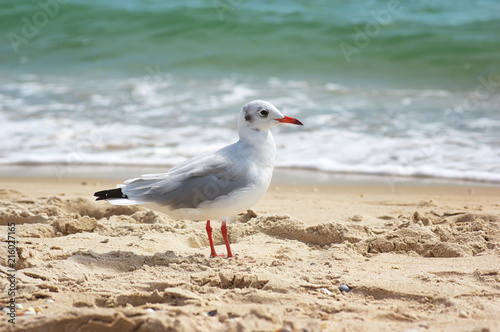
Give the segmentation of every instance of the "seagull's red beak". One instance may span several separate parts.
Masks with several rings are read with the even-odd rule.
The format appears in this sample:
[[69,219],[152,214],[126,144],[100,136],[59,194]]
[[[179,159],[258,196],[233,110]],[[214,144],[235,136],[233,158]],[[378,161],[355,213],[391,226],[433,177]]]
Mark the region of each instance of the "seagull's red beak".
[[285,116],[284,118],[276,119],[274,119],[281,123],[288,123],[298,125],[303,125],[300,121],[296,119],[291,117]]

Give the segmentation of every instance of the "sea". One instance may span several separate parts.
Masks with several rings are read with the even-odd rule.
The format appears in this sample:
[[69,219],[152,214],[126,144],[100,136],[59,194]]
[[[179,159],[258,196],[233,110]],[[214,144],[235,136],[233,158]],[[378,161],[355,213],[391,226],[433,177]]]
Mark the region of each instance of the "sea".
[[257,99],[269,100],[286,115],[300,119],[305,127],[281,125],[273,128],[277,149],[277,169],[306,170],[348,178],[353,175],[379,176],[388,179],[430,179],[500,184],[500,0],[417,1],[403,0],[266,0],[108,0],[0,0],[0,174],[4,175],[17,166],[45,167],[59,176],[66,176],[73,167],[85,168],[95,175],[101,167],[165,169],[201,152],[217,149],[235,141],[238,113],[245,103]]

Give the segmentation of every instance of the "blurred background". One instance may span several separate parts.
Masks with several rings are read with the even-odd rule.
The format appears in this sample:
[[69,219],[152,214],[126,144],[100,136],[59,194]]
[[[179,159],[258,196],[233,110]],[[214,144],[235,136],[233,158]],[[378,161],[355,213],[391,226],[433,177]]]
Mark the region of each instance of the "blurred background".
[[320,179],[377,176],[381,181],[396,182],[426,178],[432,181],[479,181],[490,184],[500,184],[500,2],[496,0],[418,1],[389,0],[341,1],[315,0],[311,1],[217,0],[200,1],[122,0],[101,1],[91,0],[43,0],[37,1],[1,0],[0,8],[0,175],[14,174],[20,165],[38,166],[23,175],[36,174],[38,168],[63,178],[84,168],[88,174],[122,176],[109,168],[130,170],[133,166],[163,169],[201,152],[218,148],[236,140],[237,115],[242,105],[254,99],[265,99],[276,105],[284,114],[298,118],[306,125],[302,128],[284,126],[273,129],[278,147],[277,166],[282,168],[319,171]]

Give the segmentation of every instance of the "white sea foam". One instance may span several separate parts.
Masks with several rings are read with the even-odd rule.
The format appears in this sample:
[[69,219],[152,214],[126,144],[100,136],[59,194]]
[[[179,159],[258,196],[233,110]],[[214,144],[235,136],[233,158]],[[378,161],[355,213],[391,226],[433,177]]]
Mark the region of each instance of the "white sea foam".
[[274,130],[278,147],[277,166],[346,173],[385,174],[392,177],[421,176],[500,182],[500,113],[496,104],[486,100],[474,112],[460,113],[452,107],[467,97],[467,92],[455,92],[440,90],[367,90],[351,88],[333,82],[321,83],[298,81],[284,81],[274,78],[264,81],[243,77],[235,77],[207,81],[166,76],[157,83],[145,85],[144,78],[82,82],[71,78],[56,78],[32,76],[0,84],[0,118],[1,164],[31,163],[145,165],[172,165],[196,154],[218,148],[236,140],[237,112],[244,103],[252,99],[266,99],[272,102],[285,114],[299,118],[305,127],[278,126]]

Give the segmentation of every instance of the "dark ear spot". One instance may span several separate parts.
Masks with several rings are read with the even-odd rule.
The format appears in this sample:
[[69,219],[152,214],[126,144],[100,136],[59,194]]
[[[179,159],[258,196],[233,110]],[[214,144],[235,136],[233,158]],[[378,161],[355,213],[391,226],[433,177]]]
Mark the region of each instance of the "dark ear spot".
[[253,121],[249,111],[250,111],[250,107],[247,105],[246,104],[243,108],[243,113],[244,111],[245,115],[244,117],[246,121],[251,122]]

